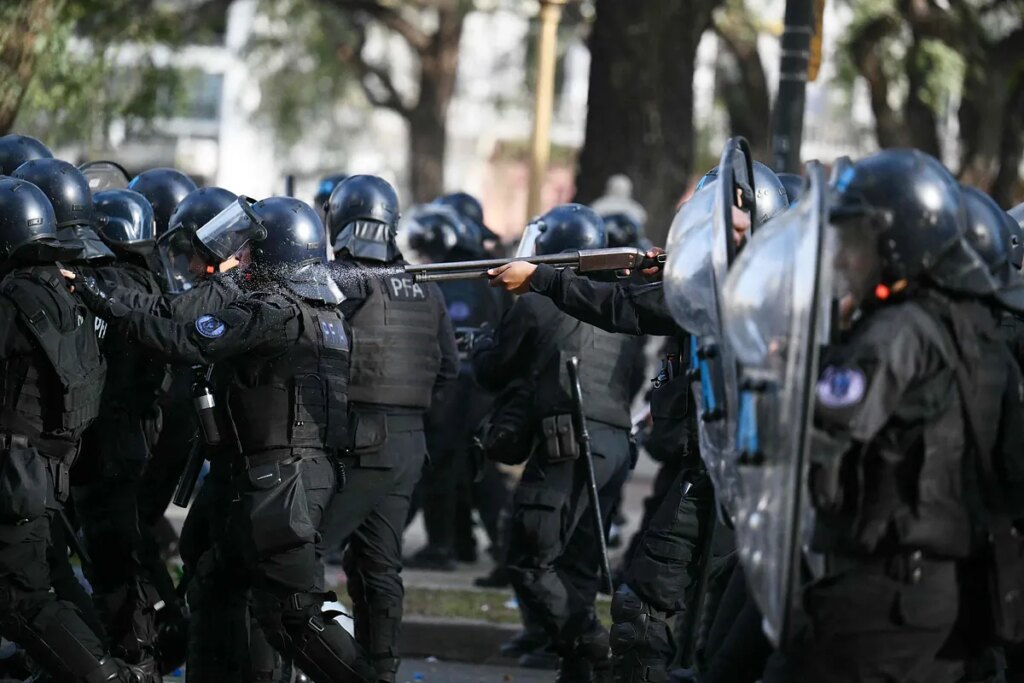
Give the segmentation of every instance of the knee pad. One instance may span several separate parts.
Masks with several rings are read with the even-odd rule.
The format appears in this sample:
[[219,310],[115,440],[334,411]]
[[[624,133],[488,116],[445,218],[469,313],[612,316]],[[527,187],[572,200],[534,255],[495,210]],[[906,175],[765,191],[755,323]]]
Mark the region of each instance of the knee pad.
[[373,683],[376,679],[376,671],[363,651],[356,642],[334,619],[337,613],[321,613],[323,601],[337,599],[333,593],[296,593],[281,601],[268,594],[254,591],[254,610],[268,642],[282,653],[290,657],[300,669],[318,683]]
[[663,614],[657,612],[639,598],[628,585],[623,584],[616,592],[612,599],[611,613],[613,624],[610,634],[610,645],[615,658],[615,683],[659,683],[667,679],[667,662],[671,658],[673,647],[669,631]]

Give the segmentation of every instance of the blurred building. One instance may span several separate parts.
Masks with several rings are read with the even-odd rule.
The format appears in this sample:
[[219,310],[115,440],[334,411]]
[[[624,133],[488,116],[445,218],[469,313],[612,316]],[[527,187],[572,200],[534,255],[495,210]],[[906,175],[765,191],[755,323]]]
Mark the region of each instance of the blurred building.
[[[235,0],[226,10],[222,27],[204,44],[192,44],[178,50],[149,49],[146,54],[156,62],[181,72],[185,93],[171,115],[150,123],[144,132],[132,131],[113,121],[106,133],[110,149],[102,152],[134,170],[173,164],[205,182],[257,197],[284,192],[286,175],[294,175],[296,195],[309,201],[320,176],[334,172],[380,174],[395,183],[404,199],[408,193],[405,121],[395,113],[373,109],[356,98],[325,125],[341,129],[325,145],[314,130],[309,137],[282,151],[266,118],[257,115],[264,93],[250,56],[247,49],[253,36],[267,27],[256,0]],[[516,235],[525,217],[527,174],[525,156],[531,128],[532,100],[525,66],[532,19],[518,12],[497,10],[472,13],[465,21],[456,91],[449,112],[449,136],[445,171],[447,188],[466,190],[483,198],[489,223],[501,233]],[[827,55],[818,81],[809,86],[805,157],[830,159],[841,154],[861,154],[873,148],[871,113],[865,93],[854,93],[853,105],[829,83],[835,68]],[[552,133],[553,161],[545,192],[546,205],[569,200],[573,193],[574,153],[583,143],[587,102],[589,54],[580,38],[565,46]],[[701,43],[694,83],[698,119],[708,127],[708,144],[716,148],[730,131],[715,98],[716,39],[709,33]],[[372,32],[367,48],[389,65],[399,86],[410,84],[413,65],[400,39]],[[825,46],[834,46],[849,18],[849,9],[839,3],[827,3]],[[777,79],[779,45],[777,37],[767,33],[760,38],[759,49],[773,88]],[[783,0],[770,0],[756,7],[769,24],[773,16],[781,28]],[[120,50],[117,60],[125,69],[141,57],[137,50]]]

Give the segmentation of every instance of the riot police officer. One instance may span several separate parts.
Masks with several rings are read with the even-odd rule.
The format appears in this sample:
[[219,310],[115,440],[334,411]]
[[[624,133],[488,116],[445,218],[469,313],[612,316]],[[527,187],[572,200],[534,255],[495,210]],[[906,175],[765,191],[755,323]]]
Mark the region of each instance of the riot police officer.
[[[507,562],[509,573],[519,599],[544,627],[560,655],[559,681],[610,680],[611,664],[607,635],[594,615],[599,561],[595,531],[588,518],[588,502],[578,473],[577,450],[567,425],[572,404],[566,391],[565,360],[574,355],[580,358],[583,400],[592,440],[597,486],[604,511],[617,497],[632,464],[629,434],[634,337],[609,333],[564,315],[546,298],[529,294],[518,299],[502,320],[491,343],[484,341],[474,350],[473,359],[479,381],[495,391],[524,375],[534,377],[537,446],[516,492]],[[549,211],[540,220],[544,227],[535,244],[539,255],[606,246],[603,221],[591,209],[578,205],[566,205]]]
[[497,256],[501,246],[501,238],[486,225],[484,218],[483,206],[477,198],[465,192],[460,191],[444,195],[435,200],[435,204],[452,208],[472,229],[477,235],[478,240],[486,253]]
[[[560,309],[581,320],[609,331],[667,336],[676,339],[678,351],[665,356],[651,399],[655,428],[674,438],[684,464],[635,545],[622,578],[623,583],[613,600],[613,647],[616,651],[616,674],[626,681],[642,681],[644,676],[667,676],[666,667],[675,650],[669,623],[672,615],[685,608],[689,588],[696,583],[713,520],[714,491],[696,455],[696,425],[688,375],[691,353],[691,336],[672,319],[662,282],[618,284],[596,282],[564,270],[517,261],[491,271],[492,284],[518,293],[535,292],[550,297]],[[769,168],[755,162],[753,169],[757,198],[753,223],[760,225],[783,213],[789,204],[783,185]],[[734,240],[741,245],[749,225],[734,224]],[[701,187],[717,180],[717,168],[702,178]],[[649,269],[644,275],[658,277],[658,269]]]
[[213,256],[224,260],[249,243],[251,261],[246,267],[246,296],[217,311],[206,313],[188,324],[131,310],[87,279],[83,284],[91,306],[105,313],[117,331],[154,349],[193,364],[219,363],[229,371],[224,420],[218,429],[239,455],[235,461],[234,498],[229,515],[229,544],[207,552],[236,560],[235,581],[252,587],[251,609],[270,644],[317,682],[373,681],[374,670],[358,646],[329,613],[321,614],[322,603],[332,594],[324,592],[322,571],[316,557],[315,546],[323,513],[344,483],[336,455],[348,446],[349,328],[338,306],[344,298],[326,271],[326,235],[317,215],[309,206],[294,198],[274,197],[250,205],[245,197],[205,226],[196,236]]
[[[455,560],[475,562],[476,550],[472,527],[473,491],[472,481],[477,469],[486,465],[471,462],[471,444],[475,429],[490,408],[491,397],[475,383],[469,356],[476,339],[484,328],[497,326],[506,302],[481,279],[438,283],[454,329],[460,357],[459,376],[447,400],[432,408],[427,418],[432,428],[428,429],[430,462],[417,489],[417,496],[422,506],[428,544],[404,561],[407,567],[450,571],[455,569]],[[485,258],[487,254],[477,230],[450,206],[438,200],[417,209],[406,228],[406,241],[423,262],[445,262]],[[501,508],[502,489],[489,488],[487,499],[481,501],[481,517],[493,542],[499,543],[497,521]]]
[[409,510],[410,499],[427,458],[423,416],[435,401],[444,400],[444,393],[458,373],[458,353],[443,297],[435,286],[418,284],[401,270],[404,261],[395,240],[400,210],[394,189],[380,177],[359,175],[347,178],[334,189],[329,202],[327,224],[336,254],[331,269],[342,291],[366,298],[350,317],[354,339],[349,397],[354,427],[351,452],[343,460],[353,495],[338,496],[325,514],[324,548],[332,550],[346,544],[345,569],[356,622],[356,637],[376,663],[379,682],[393,682],[399,663],[397,647],[404,593],[401,580],[401,535]]
[[826,557],[826,575],[807,586],[800,602],[807,610],[808,628],[796,631],[788,647],[788,672],[771,667],[764,680],[867,681],[905,680],[956,681],[962,674],[962,663],[942,655],[958,614],[958,562],[971,556],[994,531],[974,501],[984,500],[983,509],[994,505],[988,493],[1003,486],[985,474],[1006,417],[1001,397],[1020,394],[1020,377],[997,331],[993,317],[976,295],[1002,293],[989,277],[988,268],[965,243],[961,193],[951,175],[937,160],[914,150],[887,150],[852,164],[837,178],[837,202],[831,209],[831,225],[839,239],[834,264],[844,328],[824,356],[813,399],[813,437],[808,485],[815,514],[811,548]]
[[46,556],[51,518],[58,514],[69,493],[69,471],[77,454],[81,435],[99,413],[106,368],[94,329],[94,318],[77,297],[68,292],[53,261],[80,253],[82,246],[59,241],[52,205],[42,191],[24,180],[0,178],[0,273],[4,275],[0,291],[0,355],[3,365],[3,403],[0,412],[0,446],[4,464],[0,472],[3,506],[0,534],[0,580],[3,598],[0,607],[0,629],[5,637],[19,643],[44,670],[57,678],[84,682],[152,680],[108,655],[98,636],[86,626],[76,608],[52,594]]
[[326,215],[328,204],[331,194],[336,186],[348,177],[348,174],[340,173],[323,176],[318,184],[316,192],[313,199],[313,206],[324,223],[326,224]]
[[27,161],[36,159],[53,158],[52,152],[40,141],[32,137],[18,134],[9,134],[0,137],[0,175],[10,175],[20,166]]

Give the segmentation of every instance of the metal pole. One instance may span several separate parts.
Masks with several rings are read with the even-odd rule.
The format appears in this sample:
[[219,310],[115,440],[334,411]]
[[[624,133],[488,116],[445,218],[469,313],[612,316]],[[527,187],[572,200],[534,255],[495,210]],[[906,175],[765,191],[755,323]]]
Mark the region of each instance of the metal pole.
[[557,37],[557,30],[561,15],[562,7],[568,0],[541,0],[540,15],[540,29],[538,37],[538,69],[536,83],[534,122],[531,145],[529,192],[526,217],[527,221],[540,213],[542,188],[546,175],[550,153],[550,132],[554,95]]
[[780,172],[800,173],[800,169],[803,123],[811,41],[814,30],[814,0],[787,0],[785,15],[785,27],[781,42],[780,80],[774,114],[772,145],[774,169]]

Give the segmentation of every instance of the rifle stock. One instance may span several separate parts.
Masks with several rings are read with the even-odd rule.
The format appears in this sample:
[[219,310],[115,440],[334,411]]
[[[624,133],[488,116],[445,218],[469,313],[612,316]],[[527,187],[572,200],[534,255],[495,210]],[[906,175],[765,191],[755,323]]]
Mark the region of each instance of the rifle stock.
[[481,260],[405,266],[405,272],[412,275],[416,282],[434,282],[485,278],[489,270],[517,261],[523,261],[535,264],[547,264],[559,269],[568,268],[578,272],[616,271],[649,268],[665,264],[666,254],[661,254],[652,258],[647,256],[645,252],[637,248],[622,247],[603,249],[587,250],[558,254],[552,254],[529,257]]

